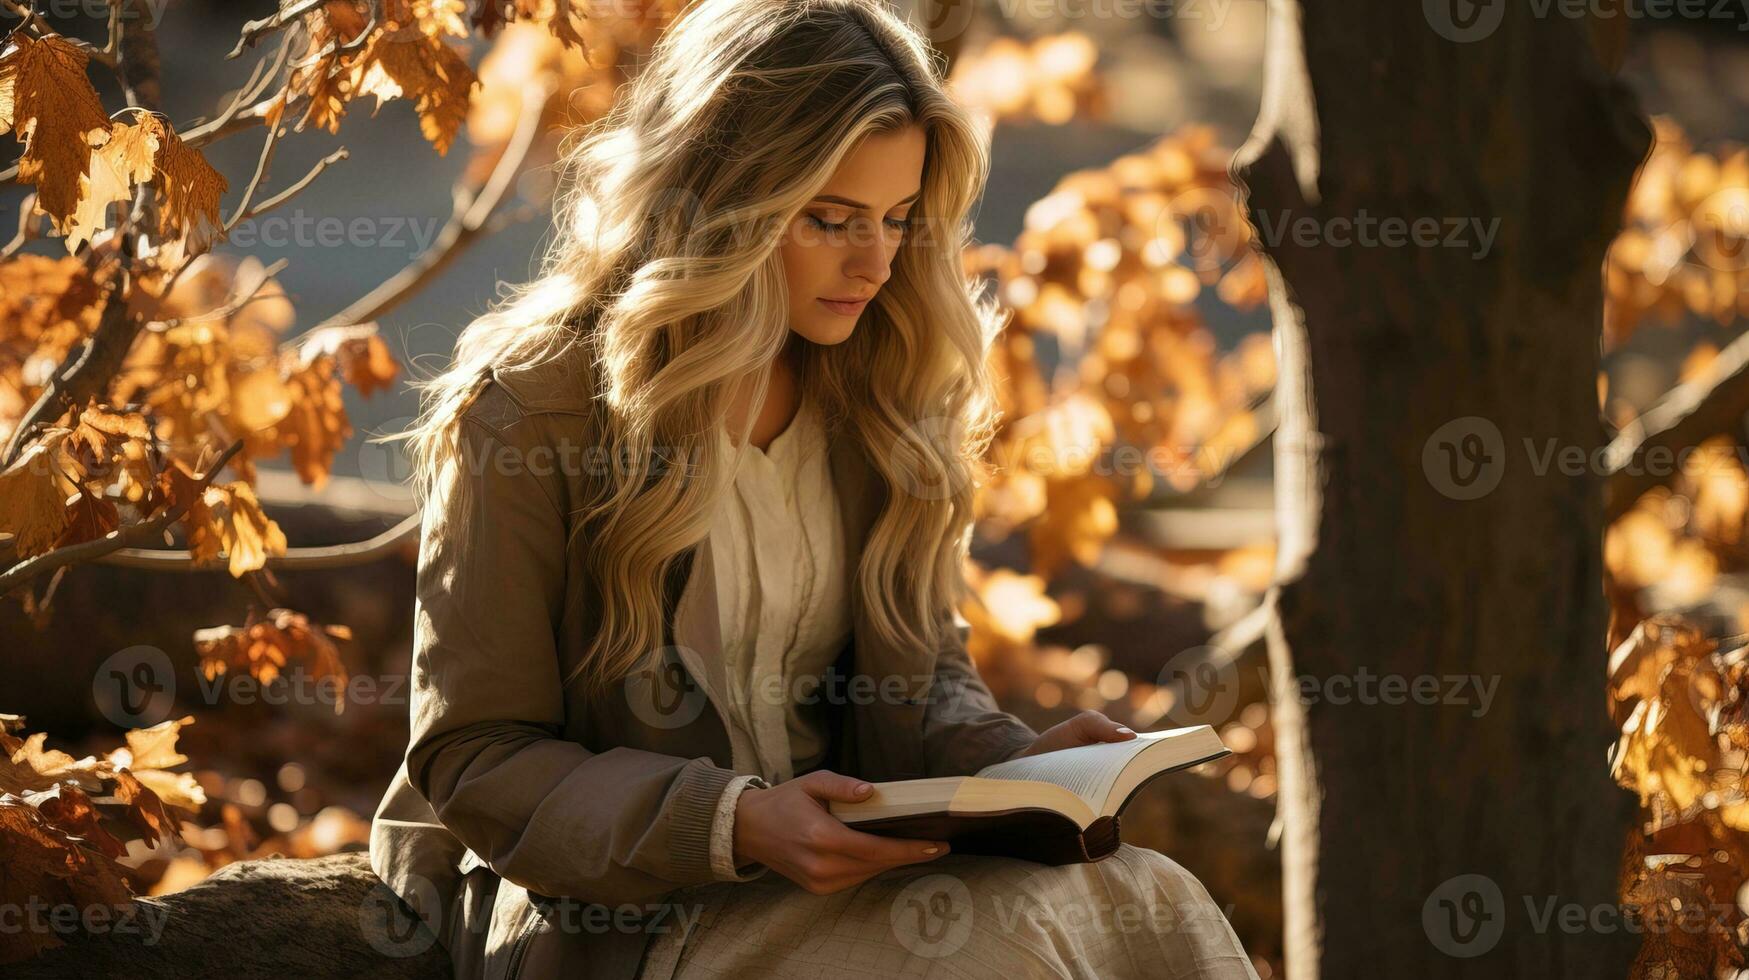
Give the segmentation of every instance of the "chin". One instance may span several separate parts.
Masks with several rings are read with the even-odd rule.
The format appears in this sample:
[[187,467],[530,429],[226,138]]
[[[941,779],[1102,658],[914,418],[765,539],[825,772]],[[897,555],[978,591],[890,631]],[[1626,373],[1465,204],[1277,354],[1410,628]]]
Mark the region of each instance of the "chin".
[[804,339],[812,343],[824,346],[838,345],[848,339],[854,332],[858,321],[846,317],[835,322],[825,323],[818,322],[798,325],[792,329]]

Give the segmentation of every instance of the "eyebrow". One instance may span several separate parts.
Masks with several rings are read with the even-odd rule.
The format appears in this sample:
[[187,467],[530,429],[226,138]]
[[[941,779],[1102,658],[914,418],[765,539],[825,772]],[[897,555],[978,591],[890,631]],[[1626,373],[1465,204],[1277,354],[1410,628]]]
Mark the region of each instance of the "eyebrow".
[[[872,206],[865,203],[834,195],[822,195],[815,198],[815,202],[837,203],[854,209],[867,210]],[[921,188],[907,197],[895,203],[895,207],[915,201],[921,195]]]

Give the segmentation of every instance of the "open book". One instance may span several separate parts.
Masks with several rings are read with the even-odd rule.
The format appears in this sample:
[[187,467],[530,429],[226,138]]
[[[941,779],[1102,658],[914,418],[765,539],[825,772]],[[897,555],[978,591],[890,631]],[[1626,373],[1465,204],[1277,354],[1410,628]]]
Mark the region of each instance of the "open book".
[[1210,725],[1140,733],[1134,739],[1075,747],[990,765],[973,775],[876,783],[868,799],[858,802],[830,802],[830,812],[854,830],[886,836],[949,841],[955,852],[1016,856],[1054,865],[1098,860],[1115,851],[1119,843],[1118,816],[1140,786],[1159,775],[1220,758],[1230,753]]

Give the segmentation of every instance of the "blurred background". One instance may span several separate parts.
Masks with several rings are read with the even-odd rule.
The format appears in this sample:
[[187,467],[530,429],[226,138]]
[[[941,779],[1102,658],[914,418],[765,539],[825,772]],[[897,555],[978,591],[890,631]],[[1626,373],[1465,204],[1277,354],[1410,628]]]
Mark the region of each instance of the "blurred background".
[[[185,532],[39,579],[0,606],[4,697],[13,743],[39,731],[74,758],[113,752],[126,731],[181,719],[155,788],[192,808],[175,815],[180,840],[129,841],[116,860],[143,893],[182,889],[229,862],[275,852],[306,857],[364,847],[370,816],[404,746],[416,529],[399,450],[367,439],[406,426],[418,405],[406,381],[436,372],[461,329],[508,283],[529,278],[548,230],[553,134],[601,114],[672,8],[651,0],[605,7],[579,27],[587,56],[531,21],[446,39],[481,78],[458,127],[415,96],[357,100],[331,132],[318,123],[281,136],[258,201],[318,169],[314,180],[268,214],[239,222],[176,286],[177,315],[228,332],[196,371],[170,335],[129,363],[154,378],[184,376],[217,401],[176,406],[180,419],[223,416],[229,431],[268,432],[245,447],[261,562],[239,567],[245,532],[227,534],[227,564],[192,566]],[[966,0],[967,29],[944,46],[956,95],[992,120],[992,169],[967,264],[1015,314],[994,352],[1007,414],[973,549],[973,655],[1007,707],[1040,729],[1088,706],[1140,728],[1213,722],[1236,754],[1186,777],[1153,782],[1125,815],[1126,837],[1169,854],[1197,874],[1224,908],[1265,979],[1281,972],[1280,875],[1273,832],[1275,782],[1259,604],[1274,567],[1271,438],[1275,373],[1263,270],[1233,199],[1226,166],[1259,111],[1265,17],[1261,0],[1181,0],[1171,16],[1120,16],[1113,5]],[[1643,171],[1610,263],[1599,409],[1619,429],[1732,351],[1748,309],[1737,254],[1749,209],[1749,16],[1636,19],[1620,73],[1657,124],[1658,150]],[[1652,489],[1615,517],[1606,542],[1613,645],[1647,617],[1666,615],[1665,657],[1730,665],[1749,625],[1749,493],[1739,424],[1703,477]],[[14,425],[94,315],[46,312],[82,274],[63,237],[31,232],[7,247],[0,278],[0,432]],[[163,114],[184,134],[220,116],[282,42],[277,33],[228,60],[246,23],[275,13],[271,3],[172,2],[157,25]],[[1647,829],[1701,835],[1692,850],[1725,853],[1706,869],[1706,887],[1732,906],[1749,870],[1749,810],[1680,790],[1657,761],[1617,775],[1643,798]],[[256,123],[197,146],[228,183],[221,209],[230,216],[260,159],[265,127]],[[102,47],[105,18],[43,8],[48,25]],[[31,186],[0,183],[0,236],[21,225]],[[105,111],[127,102],[99,70],[92,74]],[[214,692],[243,676],[263,682],[259,698]],[[277,343],[297,357],[259,377],[261,357]],[[1741,943],[1706,951],[1720,969],[1742,964]],[[307,694],[320,679],[347,685],[339,703]],[[19,21],[12,3],[0,8],[0,30]],[[55,334],[54,317],[83,325]]]

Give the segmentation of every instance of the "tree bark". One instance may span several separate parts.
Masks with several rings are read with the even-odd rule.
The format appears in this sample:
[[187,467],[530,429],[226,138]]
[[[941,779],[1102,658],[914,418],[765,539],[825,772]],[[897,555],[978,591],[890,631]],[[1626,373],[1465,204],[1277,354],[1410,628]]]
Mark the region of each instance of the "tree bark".
[[[1605,760],[1613,735],[1605,712],[1606,604],[1602,586],[1604,428],[1598,411],[1603,259],[1651,136],[1630,95],[1598,65],[1584,22],[1527,4],[1269,1],[1264,107],[1234,166],[1267,259],[1280,374],[1276,450],[1279,552],[1269,637],[1282,828],[1286,975],[1293,980],[1370,976],[1623,977],[1636,939],[1620,925],[1617,873],[1635,802],[1611,781]],[[1438,241],[1388,243],[1382,223],[1364,243],[1359,227],[1368,219],[1436,220]],[[1576,905],[1587,923],[1571,930],[1559,913]]]

